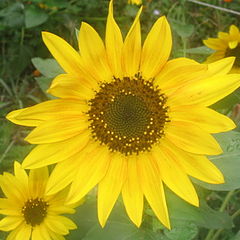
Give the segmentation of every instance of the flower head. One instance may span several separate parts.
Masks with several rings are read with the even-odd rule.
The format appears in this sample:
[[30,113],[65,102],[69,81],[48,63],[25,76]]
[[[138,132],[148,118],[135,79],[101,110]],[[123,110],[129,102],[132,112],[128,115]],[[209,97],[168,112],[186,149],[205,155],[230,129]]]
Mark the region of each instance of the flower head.
[[0,230],[5,231],[11,231],[6,240],[18,239],[31,240],[60,239],[64,239],[63,235],[69,234],[69,229],[75,229],[76,225],[69,219],[59,214],[74,213],[74,209],[68,206],[65,206],[64,202],[66,197],[66,191],[62,191],[51,196],[46,196],[45,192],[48,181],[48,169],[45,167],[38,169],[30,170],[29,177],[27,174],[21,167],[20,163],[16,162],[14,164],[14,168],[15,176],[9,173],[5,173],[0,176],[0,186],[6,198],[0,198],[0,214],[7,215],[0,222]]
[[223,32],[219,32],[218,34],[218,38],[207,38],[209,39],[203,41],[206,46],[214,50],[215,50],[215,52],[207,58],[207,63],[209,63],[228,57],[232,56],[236,58],[234,62],[232,71],[230,72],[240,72],[240,33],[238,27],[234,25],[231,25],[230,28],[229,33]]
[[188,176],[192,176],[206,182],[216,184],[225,182],[221,173],[207,158],[206,155],[216,155],[223,152],[212,134],[229,130],[235,127],[234,123],[227,117],[216,112],[208,107],[233,91],[240,86],[240,76],[236,74],[228,74],[235,58],[228,58],[209,65],[202,65],[185,57],[168,61],[172,45],[171,30],[165,17],[160,17],[154,24],[142,47],[139,18],[141,7],[124,41],[120,30],[114,19],[111,0],[106,28],[105,45],[95,30],[86,23],[82,23],[79,33],[79,53],[61,38],[51,33],[43,32],[43,39],[49,50],[66,72],[56,77],[48,91],[59,99],[52,100],[27,108],[11,112],[7,118],[17,124],[37,127],[25,138],[29,143],[39,144],[25,159],[22,165],[26,168],[35,168],[49,164],[58,163],[52,173],[47,186],[47,194],[53,194],[72,182],[68,198],[69,203],[73,203],[88,193],[94,186],[98,185],[98,218],[103,227],[117,199],[121,192],[128,216],[137,226],[141,225],[143,208],[144,196],[161,222],[166,226],[170,227],[167,205],[165,199],[164,184],[179,196],[195,206],[199,205],[198,196]]

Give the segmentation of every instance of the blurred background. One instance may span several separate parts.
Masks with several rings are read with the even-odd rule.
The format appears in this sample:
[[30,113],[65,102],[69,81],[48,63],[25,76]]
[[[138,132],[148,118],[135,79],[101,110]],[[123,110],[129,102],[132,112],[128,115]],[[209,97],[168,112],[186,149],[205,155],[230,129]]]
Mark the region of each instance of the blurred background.
[[[12,110],[30,106],[52,98],[45,91],[48,87],[52,79],[62,71],[45,46],[41,38],[41,31],[48,31],[60,36],[77,49],[77,32],[83,20],[93,26],[104,39],[105,27],[109,1],[103,0],[0,0],[0,174],[4,171],[12,171],[12,163],[16,160],[21,162],[32,147],[25,142],[24,138],[30,130],[26,128],[12,124],[5,119],[5,115]],[[171,58],[184,56],[195,59],[200,62],[204,62],[207,56],[213,51],[204,46],[202,40],[211,37],[217,37],[218,30],[228,32],[230,24],[240,27],[240,15],[232,13],[228,10],[234,10],[240,14],[240,0],[207,0],[199,2],[210,4],[228,11],[223,11],[213,7],[200,5],[196,1],[178,0],[143,0],[143,10],[141,18],[142,35],[144,39],[156,19],[165,14],[171,24],[174,42]],[[115,18],[125,35],[130,27],[139,8],[136,4],[131,4],[126,0],[114,0],[114,12]],[[240,119],[240,95],[237,91],[212,107],[231,117],[237,124]],[[208,231],[189,226],[188,235],[181,235],[185,225],[180,232],[168,234],[159,235],[152,238],[145,236],[142,240],[151,239],[158,240],[180,240],[203,239],[212,240],[211,236],[207,239]],[[229,192],[204,192],[204,197],[212,208],[218,210]],[[223,239],[240,240],[239,229],[240,219],[236,218],[234,227],[228,224],[228,230],[219,233],[215,239]],[[239,190],[228,204],[230,213],[240,208]],[[150,216],[151,222],[151,228],[162,232],[166,231]],[[136,237],[134,238],[121,238],[128,240],[141,240]],[[223,216],[219,215],[219,222]],[[83,209],[81,214],[88,210]],[[68,238],[72,239],[83,239],[81,238]],[[105,238],[115,240],[115,238]]]

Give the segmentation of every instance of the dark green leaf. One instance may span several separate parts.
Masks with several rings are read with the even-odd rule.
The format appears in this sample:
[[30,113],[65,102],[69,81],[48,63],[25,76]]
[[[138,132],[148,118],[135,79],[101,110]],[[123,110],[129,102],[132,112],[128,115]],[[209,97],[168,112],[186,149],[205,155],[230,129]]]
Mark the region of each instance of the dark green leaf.
[[9,27],[19,27],[23,26],[24,22],[24,15],[23,13],[24,5],[18,2],[16,2],[3,9],[0,11],[0,15],[1,25]]
[[30,28],[35,27],[42,24],[43,23],[47,21],[48,17],[48,15],[41,9],[34,6],[29,6],[31,7],[26,8],[25,13],[25,22],[26,28]]

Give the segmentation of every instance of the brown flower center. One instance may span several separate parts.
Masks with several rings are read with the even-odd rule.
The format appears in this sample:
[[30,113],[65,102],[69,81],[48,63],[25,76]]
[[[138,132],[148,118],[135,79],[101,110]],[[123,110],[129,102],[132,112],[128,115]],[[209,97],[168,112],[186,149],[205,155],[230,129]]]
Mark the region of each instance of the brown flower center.
[[48,203],[44,201],[40,198],[35,198],[37,199],[30,199],[26,202],[22,209],[22,213],[24,217],[27,224],[29,224],[34,227],[36,225],[40,225],[43,221],[47,214],[47,209],[49,205]]
[[94,98],[89,101],[90,110],[88,112],[92,135],[95,139],[108,146],[111,151],[116,151],[127,155],[135,153],[138,154],[142,152],[150,150],[153,144],[159,141],[163,137],[165,123],[169,120],[167,115],[166,96],[160,93],[159,89],[153,85],[152,81],[145,81],[139,73],[133,78],[124,77],[123,79],[116,78],[110,83],[105,83],[100,86],[100,90],[96,93]]

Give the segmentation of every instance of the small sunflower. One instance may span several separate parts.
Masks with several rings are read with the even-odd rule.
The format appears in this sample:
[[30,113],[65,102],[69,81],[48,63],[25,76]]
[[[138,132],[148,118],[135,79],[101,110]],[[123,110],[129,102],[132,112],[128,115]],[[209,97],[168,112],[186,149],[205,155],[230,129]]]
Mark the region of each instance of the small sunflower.
[[113,16],[113,4],[111,0],[106,28],[105,45],[95,30],[86,23],[82,23],[79,33],[79,52],[75,51],[66,41],[51,33],[43,32],[43,40],[52,54],[66,72],[55,78],[48,92],[59,98],[41,103],[35,106],[11,112],[6,118],[17,124],[36,127],[25,139],[32,144],[38,144],[24,160],[23,167],[32,169],[54,163],[58,163],[54,169],[47,185],[47,193],[52,195],[72,182],[67,201],[71,203],[76,202],[90,191],[94,186],[98,185],[98,216],[100,224],[104,226],[116,201],[121,192],[128,216],[139,227],[142,220],[144,196],[159,219],[166,227],[170,228],[167,205],[165,199],[164,184],[183,199],[195,206],[199,206],[198,196],[188,175],[209,183],[219,184],[224,182],[222,174],[205,155],[215,155],[223,153],[220,146],[211,134],[231,130],[236,126],[229,118],[216,112],[208,107],[232,92],[240,86],[240,74],[228,74],[234,61],[233,56],[208,65],[198,63],[185,57],[168,61],[172,45],[171,30],[165,17],[160,17],[152,27],[142,47],[141,38],[139,17],[142,9],[141,7],[124,41],[120,30]]
[[205,63],[210,63],[224,58],[232,56],[236,58],[235,59],[231,73],[240,73],[240,33],[238,27],[234,25],[230,25],[229,33],[225,32],[219,32],[218,34],[218,38],[208,38],[207,40],[203,40],[204,44],[208,47],[214,50],[215,50],[215,52],[207,58],[207,62]]
[[128,4],[132,4],[141,5],[142,4],[142,0],[128,0]]
[[64,190],[51,196],[46,196],[45,192],[48,179],[48,169],[45,167],[38,169],[30,170],[29,177],[27,174],[21,167],[20,163],[16,162],[14,164],[14,170],[15,176],[9,173],[0,174],[0,187],[7,198],[0,198],[0,214],[7,215],[0,222],[0,230],[5,231],[11,231],[6,240],[47,240],[66,239],[61,235],[65,235],[69,233],[69,229],[75,229],[76,225],[69,219],[59,214],[74,213],[74,209],[64,205],[66,194]]

